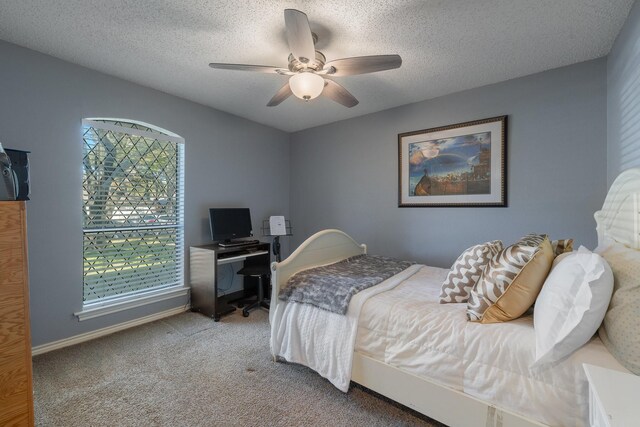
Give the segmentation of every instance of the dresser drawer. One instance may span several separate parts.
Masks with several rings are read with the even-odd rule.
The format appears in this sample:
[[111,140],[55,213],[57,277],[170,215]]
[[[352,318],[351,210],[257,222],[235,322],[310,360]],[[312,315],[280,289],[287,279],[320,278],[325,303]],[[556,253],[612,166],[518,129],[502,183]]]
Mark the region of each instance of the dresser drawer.
[[[0,202],[3,204],[2,209],[2,215],[0,215],[0,250],[9,247],[17,247],[21,249],[24,243],[23,228],[23,221],[24,209],[16,202]],[[11,204],[16,206],[10,206],[6,204]]]
[[22,283],[25,279],[24,250],[19,247],[14,247],[4,248],[0,247],[0,287],[7,283]]
[[23,358],[27,357],[25,340],[27,339],[27,326],[25,323],[25,312],[22,283],[2,283],[0,286],[0,350],[0,367],[7,360],[19,355]]
[[31,361],[31,343],[29,325],[29,303],[26,230],[25,217],[25,202],[10,202],[0,201],[0,426],[33,426],[32,372]]
[[0,398],[2,402],[2,411],[0,411],[0,426],[29,426],[29,422],[31,385],[29,378],[28,369],[24,362],[24,356],[10,358],[0,363]]

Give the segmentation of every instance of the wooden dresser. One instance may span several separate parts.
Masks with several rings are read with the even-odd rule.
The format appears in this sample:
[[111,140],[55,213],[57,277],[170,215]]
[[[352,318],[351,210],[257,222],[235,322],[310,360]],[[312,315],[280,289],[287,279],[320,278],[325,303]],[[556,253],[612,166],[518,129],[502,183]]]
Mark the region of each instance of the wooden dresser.
[[25,202],[0,202],[0,426],[30,426],[34,425],[33,404],[31,348],[29,306],[26,219],[26,211]]

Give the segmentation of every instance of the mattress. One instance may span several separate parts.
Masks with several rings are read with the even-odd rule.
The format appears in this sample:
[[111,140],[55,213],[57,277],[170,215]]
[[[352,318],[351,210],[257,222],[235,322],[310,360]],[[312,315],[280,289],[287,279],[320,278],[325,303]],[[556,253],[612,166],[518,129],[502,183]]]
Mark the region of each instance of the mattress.
[[411,373],[463,392],[524,416],[552,426],[588,426],[588,383],[581,364],[586,363],[626,372],[596,337],[569,357],[551,366],[535,369],[529,368],[535,357],[535,338],[532,315],[526,315],[514,321],[498,324],[483,324],[468,322],[466,316],[466,304],[438,304],[439,290],[449,270],[424,266],[414,275],[395,288],[372,297],[363,305],[358,324],[355,351]]

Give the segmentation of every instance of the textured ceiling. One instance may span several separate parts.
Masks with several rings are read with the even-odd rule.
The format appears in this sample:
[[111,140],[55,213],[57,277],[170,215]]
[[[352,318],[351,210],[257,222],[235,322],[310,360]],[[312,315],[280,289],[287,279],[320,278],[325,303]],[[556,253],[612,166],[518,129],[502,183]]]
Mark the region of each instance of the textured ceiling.
[[[608,53],[631,7],[633,0],[360,0],[289,1],[204,0],[0,0],[0,38],[50,55],[288,131],[294,131],[369,113],[603,56]],[[266,107],[266,103],[287,80],[285,76],[209,69],[208,62],[223,62],[286,66],[289,49],[284,35],[284,8],[296,8],[308,14],[312,30],[320,36],[316,48],[324,53],[329,60],[352,56],[399,53],[403,59],[402,68],[374,74],[335,78],[360,100],[360,104],[350,110],[323,98],[306,103],[293,97],[276,107]]]

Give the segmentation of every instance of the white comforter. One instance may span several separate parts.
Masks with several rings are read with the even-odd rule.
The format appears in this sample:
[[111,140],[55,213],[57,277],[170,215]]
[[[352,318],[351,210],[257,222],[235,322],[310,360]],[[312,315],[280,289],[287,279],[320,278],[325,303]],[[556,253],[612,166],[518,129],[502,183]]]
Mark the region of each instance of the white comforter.
[[438,304],[438,294],[448,270],[424,266],[415,266],[353,297],[346,317],[303,304],[279,302],[273,314],[271,344],[273,355],[311,367],[343,391],[348,391],[353,350],[406,371],[474,396],[498,406],[550,425],[579,426],[588,424],[588,390],[582,362],[625,371],[607,350],[599,339],[595,338],[571,356],[551,368],[533,370],[529,368],[535,357],[535,339],[531,315],[511,322],[487,325],[469,322],[466,318],[466,304]]
[[483,324],[468,322],[466,316],[466,304],[439,304],[438,297],[448,270],[430,267],[425,267],[389,292],[382,293],[368,300],[361,312],[355,351],[417,375],[450,387],[551,426],[588,426],[588,386],[582,365],[586,363],[626,371],[606,349],[599,338],[595,338],[569,357],[550,368],[531,370],[530,366],[535,359],[535,338],[532,315],[527,315],[514,321],[497,324]]
[[273,357],[280,357],[290,362],[302,364],[311,368],[327,379],[341,391],[346,392],[349,387],[354,347],[361,308],[367,300],[373,296],[396,287],[419,270],[422,265],[414,265],[377,285],[362,291],[352,297],[346,315],[342,315],[317,308],[308,304],[279,301],[271,315],[271,349]]

